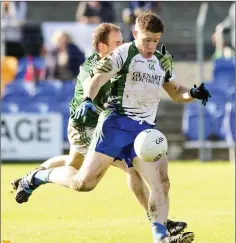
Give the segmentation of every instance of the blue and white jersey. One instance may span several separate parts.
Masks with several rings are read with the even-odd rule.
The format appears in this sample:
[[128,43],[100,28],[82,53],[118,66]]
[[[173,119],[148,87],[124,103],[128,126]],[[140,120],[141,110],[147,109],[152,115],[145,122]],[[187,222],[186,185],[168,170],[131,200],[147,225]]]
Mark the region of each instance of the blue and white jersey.
[[160,52],[156,51],[152,57],[148,59],[144,58],[139,52],[134,42],[130,42],[122,45],[107,56],[113,67],[113,72],[117,74],[111,79],[111,93],[108,99],[108,109],[114,109],[121,114],[123,114],[132,119],[138,121],[145,121],[154,126],[159,102],[161,98],[163,87],[162,88],[164,82],[166,73],[161,66],[159,61],[162,56]]

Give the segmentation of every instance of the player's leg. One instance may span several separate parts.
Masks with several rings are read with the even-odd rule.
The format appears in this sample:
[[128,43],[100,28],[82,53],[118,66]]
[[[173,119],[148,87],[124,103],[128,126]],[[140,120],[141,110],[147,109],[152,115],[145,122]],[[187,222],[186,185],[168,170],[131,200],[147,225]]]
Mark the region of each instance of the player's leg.
[[94,151],[89,151],[85,158],[83,164],[77,174],[73,177],[72,186],[74,190],[79,191],[90,191],[94,189],[99,182],[101,180],[111,164],[112,164],[114,158],[98,152]]
[[[19,203],[27,202],[30,196],[35,189],[42,184],[51,183],[51,182],[57,184],[67,187],[72,188],[77,191],[89,191],[93,189],[101,179],[116,156],[121,150],[116,151],[116,146],[109,148],[109,145],[112,144],[113,136],[113,129],[108,126],[108,130],[104,125],[104,120],[106,120],[106,113],[101,119],[101,123],[97,127],[97,129],[93,137],[90,150],[86,156],[82,166],[78,172],[73,166],[67,166],[45,170],[35,171],[32,172],[21,180],[18,187],[16,195],[16,201]],[[114,157],[109,156],[109,149],[114,153]],[[97,150],[101,150],[97,152]]]
[[169,182],[165,183],[167,184],[162,184],[162,180],[160,171],[160,165],[159,161],[157,162],[150,163],[146,162],[144,162],[137,157],[136,156],[133,160],[133,164],[134,166],[144,178],[148,184],[150,189],[150,194],[148,206],[148,210],[150,214],[151,220],[153,222],[158,222],[162,224],[167,220],[168,213],[169,207],[168,192],[168,188]]
[[[68,139],[70,143],[70,150],[69,155],[63,155],[55,156],[51,158],[44,162],[33,171],[54,168],[62,166],[72,166],[77,169],[79,169],[83,163],[84,157],[88,149],[90,138],[88,137],[91,137],[94,131],[95,130],[91,128],[87,128],[83,126],[73,125],[71,119],[69,119],[68,124]],[[18,187],[19,183],[22,178],[18,178],[11,182],[11,185],[15,191]]]
[[[51,158],[41,164],[35,169],[33,170],[42,170],[52,168],[63,166],[67,163],[66,162],[68,155],[60,155]],[[19,183],[20,182],[22,178],[20,176],[19,178],[15,179],[11,182],[12,188],[15,190],[17,190]]]
[[50,158],[42,163],[39,167],[40,168],[46,169],[58,167],[63,166],[65,165],[66,161],[68,155],[61,155],[57,156]]
[[[113,158],[100,153],[94,151],[90,151],[86,156],[84,161],[79,171],[75,169],[75,168],[71,166],[55,168],[50,170],[38,172],[34,177],[34,178],[39,180],[47,177],[46,182],[50,183],[54,183],[62,186],[71,188],[77,191],[90,191],[95,188],[97,184],[102,178],[105,173],[112,162]],[[44,172],[48,173],[43,176],[43,175]]]
[[[134,194],[136,198],[140,204],[144,209],[148,217],[149,221],[151,221],[151,219],[148,210],[148,206],[149,194],[150,196],[149,190],[143,178],[139,173],[134,167],[127,167],[127,165],[124,161],[116,160],[116,161],[112,163],[112,165],[120,169],[126,173],[127,181],[127,183],[129,187]],[[187,223],[185,222],[178,221],[174,221],[167,219],[166,223],[165,221],[165,226],[166,226],[169,233],[172,236],[176,235],[182,232],[187,227]]]
[[140,204],[144,209],[147,213],[148,211],[148,207],[149,191],[142,177],[136,169],[132,167],[127,167],[127,166],[124,161],[116,160],[116,161],[112,163],[112,165],[118,168],[119,168],[126,173],[127,182],[128,186],[133,193]]
[[80,168],[83,162],[85,154],[87,153],[90,140],[90,138],[92,135],[94,131],[94,129],[90,128],[86,128],[85,126],[81,125],[75,125],[73,124],[71,119],[69,119],[68,124],[68,139],[70,143],[70,150],[68,155],[61,155],[53,157],[49,159],[40,165],[39,168],[43,168],[48,169],[63,166],[72,166],[76,169]]
[[[61,164],[62,165],[57,164],[58,166],[53,167],[53,159],[55,158],[56,160],[56,157],[55,157],[50,160],[49,158],[48,163],[48,168],[45,169],[50,169],[58,167],[59,167],[63,168],[57,172],[56,171],[56,176],[58,173],[60,178],[60,172],[60,171],[64,171],[61,173],[66,173],[67,176],[62,176],[60,179],[63,181],[67,179],[63,179],[68,176],[72,176],[77,173],[77,170],[80,169],[84,159],[84,155],[77,150],[75,146],[71,145],[69,155],[68,155],[60,156],[63,157],[64,157],[64,159]],[[54,183],[58,184],[59,184],[60,180],[58,180],[58,183],[57,182],[57,181]],[[54,174],[54,170],[50,173]],[[65,169],[64,168],[65,166],[69,168]],[[59,160],[61,158],[58,158],[58,159]],[[57,157],[61,157],[59,156],[57,156]]]
[[83,125],[75,124],[74,125],[71,119],[69,119],[68,126],[68,139],[70,143],[70,151],[69,156],[66,161],[66,165],[68,166],[72,166],[77,169],[79,169],[80,168],[82,164],[89,147],[91,139],[94,133],[95,128],[90,128]]
[[128,168],[127,171],[127,183],[129,187],[136,197],[136,198],[141,205],[145,210],[147,213],[148,211],[148,207],[149,191],[145,182],[140,174],[133,168]]
[[61,155],[53,157],[49,159],[40,165],[39,168],[50,169],[50,168],[54,168],[62,166],[72,166],[76,169],[79,169],[81,166],[84,159],[84,155],[77,151],[75,147],[74,146],[70,146],[70,150],[68,155]]
[[[71,148],[69,154],[70,155],[62,155],[53,157],[49,159],[36,168],[35,170],[44,170],[58,167],[65,166],[72,166],[77,169],[79,169],[81,166],[83,162],[84,156],[81,154],[71,146]],[[14,190],[16,190],[18,187],[19,183],[22,178],[17,178],[11,183]]]
[[166,156],[164,156],[157,162],[150,163],[141,161],[139,158],[135,157],[133,161],[134,166],[144,178],[147,182],[150,188],[149,209],[149,213],[151,218],[152,224],[152,228],[154,240],[155,243],[169,243],[173,242],[184,243],[192,242],[194,238],[194,234],[192,232],[188,232],[181,234],[175,234],[175,236],[168,236],[167,232],[167,228],[165,224],[167,220],[169,209],[169,200],[168,195],[170,184],[168,176],[168,161]]
[[49,183],[53,183],[79,191],[90,191],[95,188],[98,182],[100,181],[112,162],[113,162],[114,158],[108,156],[94,151],[90,151],[86,156],[84,162],[79,170],[77,170],[71,166],[65,166],[56,168],[52,168],[47,170],[41,170],[33,172],[22,179],[19,184],[16,195],[16,201],[19,203],[27,202],[29,197],[36,188],[43,184]]

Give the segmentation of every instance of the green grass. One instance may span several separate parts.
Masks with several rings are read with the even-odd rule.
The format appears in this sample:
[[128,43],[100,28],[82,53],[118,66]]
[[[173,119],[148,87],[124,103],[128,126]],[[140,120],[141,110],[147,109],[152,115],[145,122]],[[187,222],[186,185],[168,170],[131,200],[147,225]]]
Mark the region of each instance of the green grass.
[[[143,210],[136,201],[126,185],[125,175],[117,169],[111,167],[105,177],[94,191],[85,193],[77,193],[71,190],[50,184],[39,188],[30,199],[28,203],[20,205],[15,202],[10,185],[11,180],[24,174],[35,167],[35,165],[9,165],[3,164],[1,172],[2,176],[1,187],[2,200],[1,209],[1,234],[2,240],[9,240],[13,243],[133,243],[152,243],[151,228]],[[207,163],[203,164],[198,162],[186,163],[172,162],[169,166],[169,172],[171,181],[170,202],[170,219],[185,220],[188,224],[188,229],[195,232],[195,243],[235,243],[234,224],[235,213],[234,200],[235,196],[234,173],[234,166],[229,163]]]

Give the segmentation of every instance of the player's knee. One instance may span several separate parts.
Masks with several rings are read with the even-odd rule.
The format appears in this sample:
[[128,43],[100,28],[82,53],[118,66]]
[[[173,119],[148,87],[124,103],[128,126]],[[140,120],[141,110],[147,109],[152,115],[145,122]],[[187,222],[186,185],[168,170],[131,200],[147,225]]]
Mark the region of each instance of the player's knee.
[[87,192],[91,191],[96,187],[90,183],[89,183],[85,180],[81,179],[83,180],[73,180],[72,185],[72,186],[75,191],[82,192]]
[[69,155],[66,161],[66,166],[71,166],[78,170],[78,168],[79,170],[81,166],[83,161],[83,155],[77,154],[79,155],[73,156],[70,155],[70,157]]

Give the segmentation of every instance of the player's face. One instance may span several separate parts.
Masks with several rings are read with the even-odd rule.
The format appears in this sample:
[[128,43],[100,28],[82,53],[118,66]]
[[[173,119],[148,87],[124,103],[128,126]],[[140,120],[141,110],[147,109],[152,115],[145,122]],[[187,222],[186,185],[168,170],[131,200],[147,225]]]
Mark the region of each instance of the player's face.
[[114,31],[110,32],[110,33],[108,37],[107,44],[105,44],[105,55],[109,54],[111,52],[118,47],[123,44],[123,37],[121,32],[119,31]]
[[163,33],[154,33],[147,31],[140,31],[142,30],[136,31],[136,29],[133,33],[135,39],[137,44],[137,46],[141,54],[144,58],[151,58],[154,53],[161,38],[162,34]]

